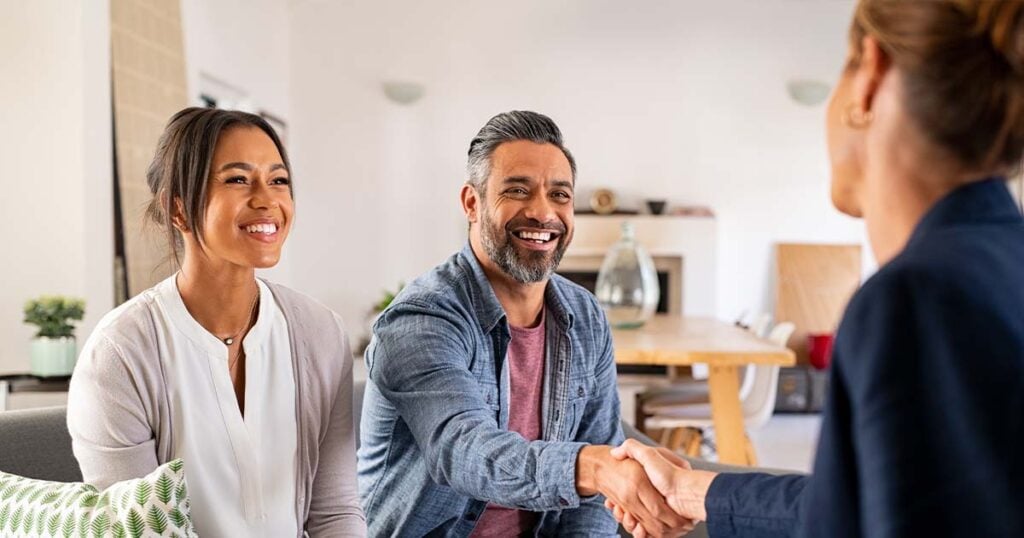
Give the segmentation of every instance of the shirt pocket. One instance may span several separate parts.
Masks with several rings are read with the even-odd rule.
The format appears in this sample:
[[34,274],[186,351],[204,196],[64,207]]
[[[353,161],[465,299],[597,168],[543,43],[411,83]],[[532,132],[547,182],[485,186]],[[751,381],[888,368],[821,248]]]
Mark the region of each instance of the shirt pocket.
[[566,440],[570,441],[582,439],[575,439],[579,431],[585,418],[586,409],[589,401],[589,387],[584,379],[576,379],[569,382],[569,408],[571,419],[569,433]]
[[496,383],[480,382],[479,386],[480,388],[481,396],[486,406],[491,410],[497,413],[500,409],[499,389]]

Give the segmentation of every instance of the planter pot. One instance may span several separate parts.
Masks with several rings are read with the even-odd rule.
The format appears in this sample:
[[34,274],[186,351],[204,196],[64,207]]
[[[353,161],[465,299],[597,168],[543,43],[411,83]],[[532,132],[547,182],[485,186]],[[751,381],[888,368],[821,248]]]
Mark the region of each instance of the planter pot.
[[75,339],[71,337],[54,338],[40,337],[32,340],[30,348],[30,371],[32,375],[43,377],[62,376],[70,376],[74,368],[77,352]]

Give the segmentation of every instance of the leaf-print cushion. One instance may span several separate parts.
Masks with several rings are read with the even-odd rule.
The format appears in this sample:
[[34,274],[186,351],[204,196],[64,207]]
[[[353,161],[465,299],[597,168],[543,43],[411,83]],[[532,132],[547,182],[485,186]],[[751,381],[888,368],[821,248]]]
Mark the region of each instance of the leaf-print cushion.
[[115,483],[102,492],[89,484],[42,481],[0,472],[0,537],[88,538],[113,537],[117,538],[162,537],[197,537],[192,523],[182,459],[166,463],[142,478]]

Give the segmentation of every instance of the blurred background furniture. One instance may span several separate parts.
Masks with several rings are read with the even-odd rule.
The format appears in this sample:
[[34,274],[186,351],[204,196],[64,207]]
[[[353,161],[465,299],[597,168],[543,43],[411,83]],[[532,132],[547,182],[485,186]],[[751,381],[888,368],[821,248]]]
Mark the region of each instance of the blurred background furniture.
[[[688,456],[699,457],[701,444],[706,431],[714,426],[713,407],[708,402],[688,401],[678,401],[664,400],[648,407],[652,415],[644,421],[647,429],[658,429],[662,431],[662,444],[674,450],[684,448]],[[757,465],[756,452],[747,433],[764,425],[771,418],[775,404],[780,366],[776,364],[757,364],[748,367],[740,393],[744,432],[743,437],[744,454],[748,465]],[[775,326],[768,335],[768,340],[778,346],[785,347],[794,330],[794,323],[784,322]]]
[[790,366],[796,362],[793,352],[784,346],[768,341],[732,324],[709,318],[672,315],[658,315],[648,321],[641,330],[614,330],[613,334],[616,362],[620,364],[683,366],[704,363],[709,366],[708,390],[711,420],[715,429],[719,461],[731,464],[749,464],[744,431],[744,413],[740,398],[740,369],[752,364],[763,365]]
[[0,375],[0,411],[8,410],[8,398],[10,394],[19,393],[67,393],[70,376],[39,377],[29,374],[18,373]]

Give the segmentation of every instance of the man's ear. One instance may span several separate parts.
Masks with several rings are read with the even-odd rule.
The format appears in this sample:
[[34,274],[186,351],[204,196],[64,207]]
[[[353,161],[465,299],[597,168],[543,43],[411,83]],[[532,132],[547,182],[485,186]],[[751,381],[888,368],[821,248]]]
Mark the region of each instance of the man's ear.
[[469,223],[475,223],[479,221],[479,215],[480,207],[483,201],[476,189],[473,185],[467,183],[463,185],[460,194],[461,204],[465,214]]
[[853,101],[861,111],[869,114],[872,110],[875,97],[883,79],[890,72],[891,62],[890,57],[881,47],[876,39],[870,36],[864,36],[861,44],[862,50],[860,63],[856,70],[852,91]]

